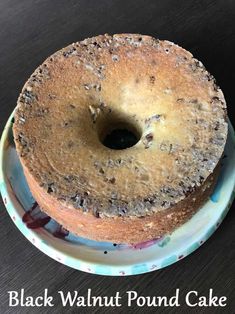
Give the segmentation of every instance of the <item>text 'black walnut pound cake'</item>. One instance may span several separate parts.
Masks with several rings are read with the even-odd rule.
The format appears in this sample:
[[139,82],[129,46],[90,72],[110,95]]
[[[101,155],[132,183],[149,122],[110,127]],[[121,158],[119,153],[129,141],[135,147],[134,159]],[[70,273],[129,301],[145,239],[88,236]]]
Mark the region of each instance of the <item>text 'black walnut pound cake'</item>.
[[190,218],[207,199],[215,183],[218,172],[218,164],[222,156],[227,136],[226,106],[223,94],[203,65],[184,49],[168,41],[162,41],[151,37],[134,34],[120,34],[111,36],[106,34],[75,43],[53,54],[34,72],[26,83],[19,97],[15,114],[14,135],[16,146],[30,190],[43,211],[72,232],[80,236],[96,240],[124,243],[135,243],[152,239],[171,232]]

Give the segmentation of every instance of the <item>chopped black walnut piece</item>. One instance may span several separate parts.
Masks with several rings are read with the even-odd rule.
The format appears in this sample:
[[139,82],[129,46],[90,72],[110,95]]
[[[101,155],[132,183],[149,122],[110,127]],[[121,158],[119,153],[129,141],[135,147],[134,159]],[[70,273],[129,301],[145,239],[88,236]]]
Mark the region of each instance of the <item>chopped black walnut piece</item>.
[[153,84],[154,84],[155,80],[155,76],[151,75],[153,76],[150,76],[150,83]]
[[145,149],[149,148],[151,146],[153,139],[153,133],[149,133],[144,137],[143,142],[143,143],[145,147]]

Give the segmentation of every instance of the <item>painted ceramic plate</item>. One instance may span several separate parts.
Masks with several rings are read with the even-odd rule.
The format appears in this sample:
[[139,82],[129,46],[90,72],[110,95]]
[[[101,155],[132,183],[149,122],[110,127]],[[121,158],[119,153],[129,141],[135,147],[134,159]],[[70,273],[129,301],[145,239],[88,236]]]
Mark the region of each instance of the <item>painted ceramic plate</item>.
[[67,232],[53,220],[49,217],[41,213],[30,192],[23,173],[22,168],[16,153],[12,133],[13,113],[7,123],[2,135],[0,149],[0,188],[4,203],[9,214],[17,227],[31,243],[43,252],[52,258],[66,265],[79,270],[96,274],[120,276],[125,275],[134,275],[148,272],[162,268],[178,261],[185,257],[198,248],[210,237],[218,227],[227,213],[234,197],[235,175],[235,138],[234,131],[231,124],[229,126],[229,134],[224,155],[222,161],[222,167],[220,175],[214,191],[207,203],[186,223],[170,235],[164,237],[156,240],[150,241],[133,246],[131,245],[100,242],[93,241],[76,236],[74,234]]

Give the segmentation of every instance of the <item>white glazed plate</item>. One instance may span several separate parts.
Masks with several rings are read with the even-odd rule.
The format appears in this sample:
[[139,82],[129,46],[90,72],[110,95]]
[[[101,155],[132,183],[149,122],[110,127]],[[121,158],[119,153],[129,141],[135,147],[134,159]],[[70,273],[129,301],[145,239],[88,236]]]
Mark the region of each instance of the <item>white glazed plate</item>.
[[[66,265],[79,270],[95,274],[121,276],[126,275],[134,275],[148,272],[162,268],[176,262],[185,257],[198,248],[210,237],[218,227],[227,213],[230,207],[235,194],[234,190],[235,182],[235,138],[234,131],[231,124],[229,124],[229,134],[222,163],[222,167],[220,175],[214,191],[210,198],[198,212],[186,223],[171,234],[160,239],[138,244],[139,245],[114,244],[110,243],[93,241],[79,237],[71,233],[61,232],[60,226],[53,220],[41,213],[37,207],[28,214],[24,214],[28,212],[35,202],[30,192],[21,167],[15,148],[12,133],[13,113],[7,123],[2,135],[0,147],[0,189],[4,203],[9,214],[17,227],[31,243],[43,252],[52,258]],[[45,225],[41,227],[37,226]]]

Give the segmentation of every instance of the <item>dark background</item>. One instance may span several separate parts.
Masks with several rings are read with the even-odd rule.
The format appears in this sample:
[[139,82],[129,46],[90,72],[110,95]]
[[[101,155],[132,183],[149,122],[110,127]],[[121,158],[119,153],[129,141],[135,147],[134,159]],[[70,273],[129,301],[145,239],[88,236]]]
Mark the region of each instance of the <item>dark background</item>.
[[[17,97],[25,81],[37,66],[50,54],[71,42],[78,41],[87,37],[104,33],[120,33],[124,32],[148,34],[175,42],[192,52],[196,58],[202,61],[209,71],[215,76],[225,95],[230,118],[235,126],[234,108],[235,100],[235,52],[235,0],[201,1],[190,0],[182,1],[171,0],[153,1],[82,0],[78,1],[44,0],[0,0],[0,132],[16,104]],[[71,269],[52,260],[29,243],[13,224],[1,201],[0,211],[0,314],[11,313],[65,313],[59,302],[57,307],[45,309],[9,308],[7,290],[17,290],[24,288],[27,293],[37,296],[46,288],[55,297],[58,290],[70,291],[77,290],[85,296],[88,288],[92,288],[92,292],[97,295],[111,295],[119,290],[124,297],[126,290],[136,290],[139,294],[172,296],[176,288],[180,288],[182,297],[190,290],[196,290],[202,295],[206,295],[211,287],[218,296],[227,296],[228,304],[226,308],[201,308],[191,309],[184,304],[179,308],[134,308],[127,310],[123,306],[113,312],[150,313],[235,313],[235,247],[234,243],[235,221],[234,204],[222,225],[210,239],[198,250],[183,260],[164,269],[143,275],[128,277],[109,277],[87,274]],[[112,308],[92,309],[68,309],[66,313],[86,313],[96,312],[109,313]]]

